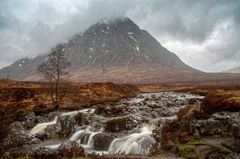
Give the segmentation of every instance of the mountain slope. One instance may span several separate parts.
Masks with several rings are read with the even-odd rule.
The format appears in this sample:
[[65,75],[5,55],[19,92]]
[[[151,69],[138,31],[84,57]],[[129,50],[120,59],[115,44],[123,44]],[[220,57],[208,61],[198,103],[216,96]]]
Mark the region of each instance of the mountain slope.
[[240,73],[240,67],[238,67],[236,68],[230,69],[223,72],[232,73]]
[[[71,63],[71,67],[69,69],[70,73],[68,78],[73,81],[107,81],[123,83],[154,83],[177,82],[190,82],[205,80],[210,76],[207,74],[192,68],[183,63],[175,54],[162,47],[160,43],[146,31],[141,29],[132,21],[128,18],[120,18],[115,20],[105,21],[103,20],[91,26],[83,33],[75,36],[64,44],[65,46],[64,50],[68,59]],[[43,77],[36,71],[37,66],[47,58],[47,55],[43,55],[32,59],[23,59],[18,61],[11,65],[0,70],[0,75],[3,76],[9,75],[11,79],[24,80],[39,80]]]

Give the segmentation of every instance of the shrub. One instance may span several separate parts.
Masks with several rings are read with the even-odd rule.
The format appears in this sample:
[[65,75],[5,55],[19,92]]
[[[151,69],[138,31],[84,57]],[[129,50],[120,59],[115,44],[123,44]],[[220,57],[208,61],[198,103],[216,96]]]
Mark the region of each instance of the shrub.
[[211,114],[216,112],[225,111],[240,111],[240,98],[238,97],[234,97],[233,94],[231,94],[223,92],[215,92],[213,93],[209,93],[205,98],[202,103],[201,108],[202,109],[204,113]]

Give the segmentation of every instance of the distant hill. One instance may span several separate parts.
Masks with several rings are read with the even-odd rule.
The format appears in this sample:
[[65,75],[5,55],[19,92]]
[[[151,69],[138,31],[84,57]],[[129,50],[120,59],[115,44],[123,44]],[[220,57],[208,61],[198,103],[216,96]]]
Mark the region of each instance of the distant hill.
[[240,73],[240,67],[236,67],[238,68],[228,69],[230,70],[226,70],[223,72],[230,73]]

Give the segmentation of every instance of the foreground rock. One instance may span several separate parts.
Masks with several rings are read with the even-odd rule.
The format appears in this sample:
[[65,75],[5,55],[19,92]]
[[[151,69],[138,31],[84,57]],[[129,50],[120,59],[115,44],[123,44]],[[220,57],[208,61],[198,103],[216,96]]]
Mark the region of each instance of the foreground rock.
[[[113,103],[99,104],[95,105],[93,109],[85,109],[69,112],[54,112],[44,116],[38,116],[30,115],[32,120],[24,121],[18,125],[25,125],[20,128],[24,134],[31,134],[32,138],[28,138],[28,142],[24,142],[13,150],[11,144],[3,149],[16,157],[27,155],[37,158],[45,158],[48,156],[54,157],[61,155],[65,157],[74,157],[83,155],[84,153],[91,154],[124,154],[147,155],[161,148],[162,135],[161,137],[162,126],[167,122],[169,122],[177,118],[177,114],[182,108],[189,107],[198,107],[203,97],[189,94],[177,93],[168,92],[170,93],[157,93],[141,94],[133,98],[122,99],[121,101]],[[35,125],[29,132],[28,128],[33,126],[33,121],[36,122],[41,120],[46,122]],[[9,141],[13,142],[14,138],[9,138]],[[16,153],[18,149],[21,149],[21,153]],[[184,134],[182,133],[183,138],[185,138]]]
[[[167,122],[164,124],[162,129],[155,129],[154,135],[155,135],[158,142],[161,142],[161,146],[157,145],[158,151],[160,148],[177,153],[181,156],[185,158],[209,158],[213,159],[217,158],[230,159],[236,159],[240,158],[239,148],[238,148],[240,140],[239,138],[240,126],[240,117],[239,112],[229,111],[224,111],[226,107],[221,108],[221,105],[213,106],[214,113],[212,112],[204,112],[211,109],[211,105],[208,105],[208,110],[206,105],[203,105],[201,107],[197,106],[187,107],[178,112],[178,119]],[[217,108],[220,112],[215,112]],[[209,98],[204,99],[209,101]],[[202,103],[206,104],[206,102]]]

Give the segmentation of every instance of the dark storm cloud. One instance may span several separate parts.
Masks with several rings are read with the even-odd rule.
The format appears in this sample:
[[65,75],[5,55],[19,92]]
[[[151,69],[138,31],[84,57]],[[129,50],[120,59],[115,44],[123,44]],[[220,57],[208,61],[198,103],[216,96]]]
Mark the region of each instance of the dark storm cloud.
[[234,67],[240,65],[240,60],[239,56],[240,52],[240,48],[239,44],[240,40],[240,1],[232,0],[233,1],[225,0],[200,0],[202,1],[185,0],[173,1],[175,0],[158,1],[156,0],[149,3],[145,1],[144,8],[141,14],[138,14],[141,9],[141,5],[130,11],[129,13],[135,17],[140,24],[142,26],[150,31],[154,35],[155,35],[162,44],[177,54],[186,62],[197,68],[209,71],[215,71],[229,69],[226,67]]
[[142,28],[147,30],[162,43],[162,45],[179,55],[181,59],[192,66],[207,71],[217,71],[222,70],[239,65],[240,57],[240,24],[240,1],[234,0],[143,0],[50,0],[0,0],[0,48],[1,52],[0,63],[0,67],[8,64],[22,57],[31,56],[35,56],[46,52],[57,43],[68,39],[73,35],[82,31],[98,20],[105,18],[113,18],[123,16],[127,16],[131,18]]

